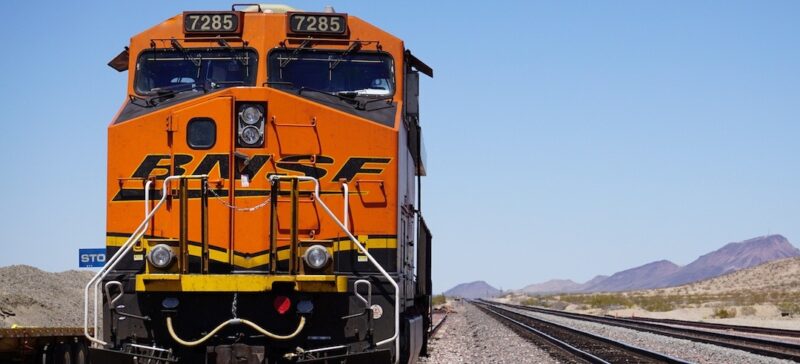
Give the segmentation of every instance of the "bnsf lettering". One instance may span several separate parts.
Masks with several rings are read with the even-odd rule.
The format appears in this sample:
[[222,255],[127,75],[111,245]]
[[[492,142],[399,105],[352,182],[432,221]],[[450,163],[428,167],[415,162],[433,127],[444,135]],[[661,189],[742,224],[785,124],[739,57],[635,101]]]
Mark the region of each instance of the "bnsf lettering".
[[[186,174],[185,166],[193,160],[192,155],[178,154],[174,156],[174,167],[169,155],[148,155],[133,173],[133,177],[140,178],[154,177],[158,179],[163,179],[170,175],[182,175]],[[285,157],[276,163],[276,167],[282,171],[291,172],[320,179],[328,175],[328,170],[324,166],[334,164],[334,159],[328,156],[321,156],[299,155]],[[342,180],[351,181],[357,174],[382,174],[384,166],[390,162],[391,158],[371,157],[353,157],[348,159],[332,180],[335,181]],[[210,175],[217,170],[221,178],[227,178],[230,174],[230,156],[226,154],[206,154],[191,174],[196,175],[206,174]],[[270,155],[255,155],[250,158],[246,165],[239,166],[234,172],[235,178],[240,179],[242,174],[246,174],[251,178],[259,173],[270,159]]]
[[[172,167],[169,155],[148,155],[143,161],[133,174],[133,177],[140,178],[154,177],[158,179],[163,179],[172,174],[171,171]],[[206,174],[210,175],[217,170],[222,178],[228,178],[229,174],[229,155],[225,154],[207,154],[191,174],[197,175]],[[235,171],[235,178],[240,180],[243,173],[251,177],[258,173],[270,158],[270,155],[256,155],[251,158],[246,166],[241,167]],[[191,162],[194,158],[190,155],[179,154],[175,156],[175,170],[174,175],[183,175],[187,173],[183,166]]]
[[225,154],[209,154],[203,159],[192,174],[195,175],[211,175],[211,171],[216,167],[219,167],[219,175],[225,177],[229,177],[229,155]]
[[169,155],[148,155],[133,174],[133,177],[140,178],[156,177],[158,179],[163,179],[170,175],[181,175],[185,174],[185,169],[181,167],[193,160],[192,155],[175,155],[174,171],[172,171],[172,164],[169,163],[170,157]]
[[170,162],[160,163],[164,160],[168,160],[170,156],[168,155],[148,155],[133,174],[133,177],[145,179],[151,176],[161,179],[165,178],[170,174],[171,166]]
[[355,157],[349,159],[333,179],[335,181],[343,179],[350,181],[358,174],[379,174],[383,172],[383,168],[365,168],[364,164],[388,164],[391,160],[388,158],[371,158]]
[[303,162],[310,163],[313,156],[303,155],[298,156],[291,156],[283,158],[277,164],[278,168],[289,171],[298,172],[306,176],[310,176],[315,178],[320,179],[327,175],[327,170],[316,165],[325,164],[331,164],[335,161],[327,156],[315,156],[315,165],[305,164],[300,164]]
[[270,155],[256,155],[251,157],[247,165],[240,169],[238,167],[235,171],[235,179],[239,180],[243,174],[247,175],[251,178],[257,174],[268,160],[270,159]]

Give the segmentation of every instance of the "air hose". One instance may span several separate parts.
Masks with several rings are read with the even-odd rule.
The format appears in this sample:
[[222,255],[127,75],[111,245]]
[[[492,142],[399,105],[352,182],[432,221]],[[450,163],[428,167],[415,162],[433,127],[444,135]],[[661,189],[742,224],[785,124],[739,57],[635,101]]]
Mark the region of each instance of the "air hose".
[[177,336],[174,330],[171,317],[167,317],[166,321],[168,332],[175,341],[182,345],[190,347],[201,344],[209,339],[219,331],[229,324],[244,324],[252,328],[262,334],[270,338],[277,340],[286,340],[291,339],[298,335],[302,330],[305,324],[305,317],[301,316],[297,329],[292,333],[288,335],[277,335],[265,330],[256,324],[246,319],[234,318],[224,322],[219,325],[206,335],[199,339],[194,341],[186,341]]

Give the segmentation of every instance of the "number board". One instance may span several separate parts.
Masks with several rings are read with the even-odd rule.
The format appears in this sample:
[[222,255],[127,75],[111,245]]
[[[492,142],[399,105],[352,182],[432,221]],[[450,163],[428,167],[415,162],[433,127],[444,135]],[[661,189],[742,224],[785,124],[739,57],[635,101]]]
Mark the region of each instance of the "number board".
[[184,12],[184,32],[187,34],[237,34],[241,32],[241,12],[232,11],[230,12]]
[[287,17],[288,21],[288,33],[301,34],[341,35],[347,34],[347,14],[339,13],[298,13],[290,12]]

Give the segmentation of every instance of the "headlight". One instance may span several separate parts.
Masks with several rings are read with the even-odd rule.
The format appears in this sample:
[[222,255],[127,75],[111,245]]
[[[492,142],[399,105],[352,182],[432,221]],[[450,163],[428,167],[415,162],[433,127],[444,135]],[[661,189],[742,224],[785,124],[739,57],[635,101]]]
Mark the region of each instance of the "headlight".
[[324,267],[328,262],[330,260],[330,256],[326,248],[320,245],[313,245],[306,250],[303,256],[303,259],[308,266],[313,269],[320,269]]
[[265,127],[266,105],[253,102],[237,104],[238,115],[237,116],[237,145],[241,147],[250,148],[260,147],[264,144],[265,134]]
[[163,244],[159,244],[151,249],[148,255],[148,259],[151,264],[157,268],[163,269],[169,266],[173,261],[175,257],[173,253],[171,248],[167,245]]
[[242,108],[239,117],[244,123],[249,125],[253,125],[257,123],[261,120],[263,116],[263,112],[261,111],[260,107],[253,105],[249,105]]
[[254,126],[247,126],[241,130],[241,140],[247,145],[255,145],[259,143],[261,137],[259,129]]

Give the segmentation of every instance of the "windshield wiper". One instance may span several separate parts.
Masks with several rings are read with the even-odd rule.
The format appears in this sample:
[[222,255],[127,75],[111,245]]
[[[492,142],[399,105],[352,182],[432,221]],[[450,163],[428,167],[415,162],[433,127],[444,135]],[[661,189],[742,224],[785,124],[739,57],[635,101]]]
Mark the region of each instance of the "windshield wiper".
[[267,81],[262,84],[263,85],[285,85],[289,86],[296,87],[293,83],[284,81]]
[[237,80],[227,81],[218,81],[211,79],[207,79],[206,82],[208,82],[211,89],[216,89],[221,87],[219,86],[232,85],[245,85],[244,81]]
[[349,97],[357,101],[356,108],[360,110],[366,110],[367,105],[377,102],[384,101],[390,101],[389,104],[391,104],[391,100],[393,100],[393,96],[388,96],[374,99],[364,100],[360,100],[356,97],[367,97],[371,98],[377,96],[387,95],[386,93],[378,94],[371,94],[363,91],[367,90],[349,90],[347,91],[341,91],[337,92],[337,95]]
[[290,56],[284,59],[280,60],[279,64],[280,68],[284,68],[287,65],[293,60],[292,57],[297,55],[302,50],[306,48],[311,46],[312,42],[310,39],[307,39],[302,42],[298,48],[294,49],[294,50],[290,55]]
[[[235,54],[232,58],[244,66],[249,66],[249,55],[246,54],[243,58],[240,54]],[[224,39],[218,39],[217,41],[219,45],[228,51],[233,52],[237,51]],[[246,72],[248,72],[249,77],[249,68],[246,68]]]
[[304,91],[310,91],[319,93],[338,98],[342,100],[350,101],[354,101],[355,97],[350,95],[334,93],[326,91],[316,89],[304,86],[298,86],[291,82],[283,81],[268,81],[263,84],[268,85],[280,85],[289,86],[298,90],[297,92],[299,96]]
[[368,104],[374,103],[382,101],[387,101],[387,105],[393,105],[392,101],[394,97],[390,96],[388,97],[363,101],[359,100],[357,105],[356,106],[357,109],[364,110],[366,111],[366,108]]
[[153,106],[160,102],[173,97],[177,94],[183,92],[198,89],[202,89],[206,94],[207,90],[206,87],[203,85],[190,84],[188,83],[186,84],[182,84],[176,85],[169,87],[164,87],[154,88],[149,91],[145,95],[150,97],[145,100],[148,105]]
[[340,55],[338,59],[329,66],[329,70],[333,70],[334,69],[343,61],[345,56],[349,55],[352,52],[357,52],[361,49],[362,45],[360,41],[356,41],[349,46],[347,50]]
[[201,65],[202,60],[200,59],[195,58],[189,55],[189,52],[182,46],[180,44],[175,38],[171,39],[171,44],[174,49],[181,52],[188,59],[199,69]]
[[144,106],[145,107],[150,107],[154,106],[149,98],[146,98],[135,95],[129,95],[129,99],[131,103],[138,106],[143,106],[137,104],[136,105],[136,101],[143,101],[145,105]]
[[366,110],[367,105],[377,102],[384,101],[390,101],[394,98],[392,96],[383,98],[368,100],[359,100],[355,97],[360,96],[356,91],[342,91],[335,93],[302,86],[297,86],[291,82],[281,81],[266,81],[264,85],[282,85],[291,87],[297,89],[297,94],[300,95],[305,91],[309,91],[319,93],[337,98],[345,102],[349,105],[358,110]]
[[386,97],[377,99],[365,100],[360,100],[356,98],[359,96],[363,96],[358,94],[358,92],[347,91],[334,93],[329,92],[306,87],[299,87],[298,95],[302,93],[303,90],[307,90],[324,94],[337,97],[342,100],[345,101],[356,109],[366,111],[367,105],[377,102],[384,101],[390,101],[386,104],[391,104],[391,100],[393,100],[393,96]]
[[298,95],[302,94],[303,91],[311,91],[339,98],[341,100],[352,102],[357,101],[354,96],[346,94],[340,94],[316,89],[303,86],[298,88]]

